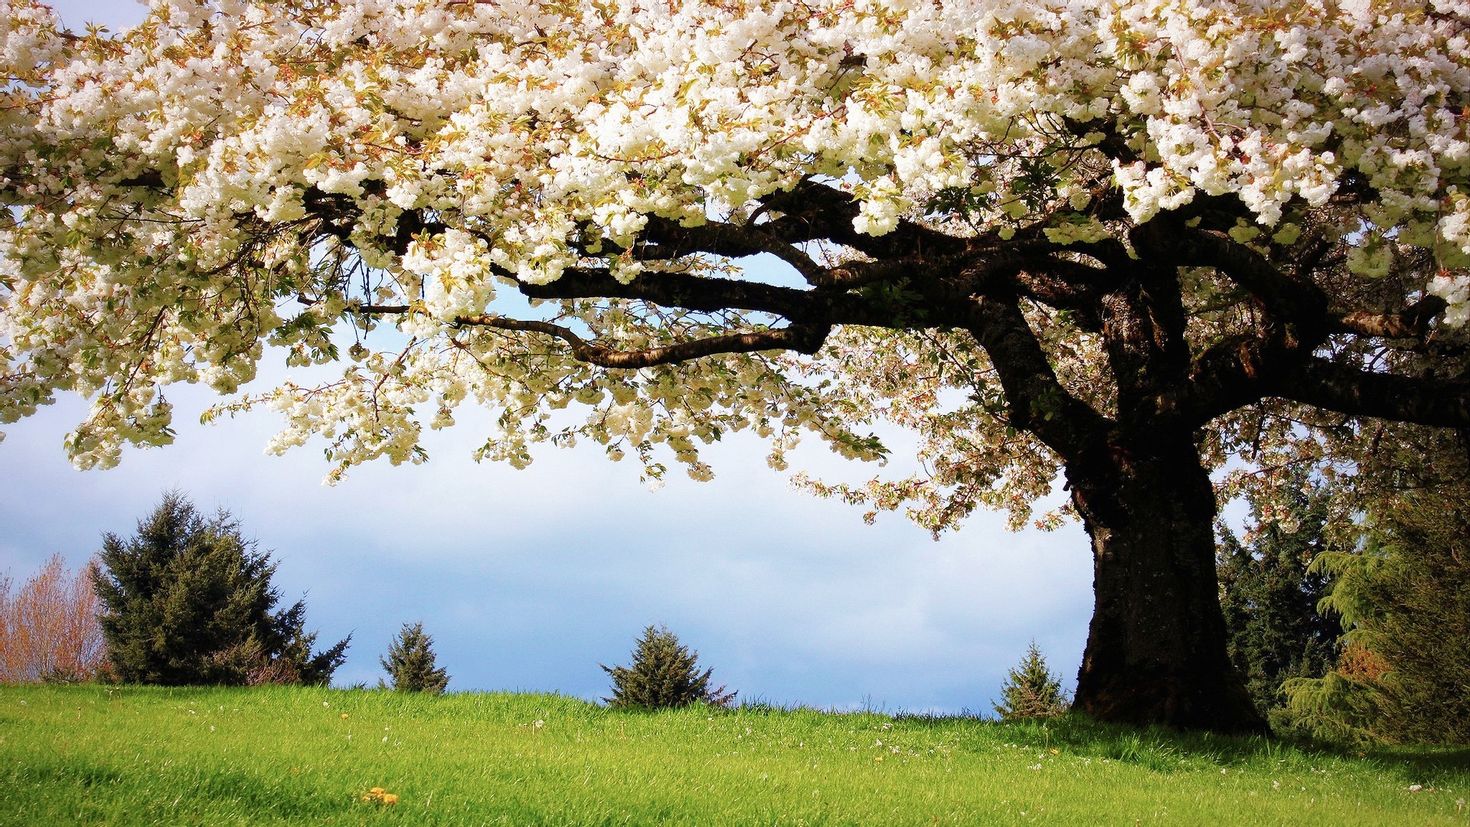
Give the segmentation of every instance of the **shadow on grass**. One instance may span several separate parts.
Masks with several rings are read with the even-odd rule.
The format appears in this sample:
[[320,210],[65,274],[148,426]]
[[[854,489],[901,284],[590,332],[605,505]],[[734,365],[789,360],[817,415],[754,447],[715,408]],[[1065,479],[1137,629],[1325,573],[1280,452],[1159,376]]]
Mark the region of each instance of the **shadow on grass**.
[[[89,792],[102,787],[126,787],[144,784],[147,788],[130,799],[137,803],[128,818],[139,823],[166,823],[228,813],[231,820],[262,821],[312,822],[344,809],[348,802],[345,796],[328,796],[256,774],[224,769],[203,775],[196,770],[170,770],[141,773],[81,759],[27,763],[12,767],[6,775],[8,787],[22,789],[73,790],[79,807],[78,815],[86,820],[111,821],[117,814],[95,809],[97,803]],[[173,796],[149,795],[148,790],[173,790]]]
[[1470,747],[1401,748],[1393,747],[1350,753],[1356,759],[1371,762],[1386,773],[1392,773],[1406,784],[1421,784],[1427,786],[1450,786],[1461,787],[1470,782]]
[[1470,747],[1384,747],[1365,751],[1333,744],[1262,736],[1232,736],[1155,727],[1142,728],[1098,722],[1075,713],[1056,718],[1010,721],[961,716],[900,715],[893,720],[907,726],[953,729],[976,738],[972,745],[978,750],[992,748],[996,742],[1046,750],[1051,749],[1138,765],[1159,772],[1195,771],[1210,766],[1219,767],[1276,765],[1301,769],[1331,761],[1366,762],[1409,783],[1438,783],[1452,779],[1459,784],[1470,784]]
[[126,777],[122,772],[109,766],[83,760],[58,760],[56,761],[17,764],[12,766],[6,774],[10,784],[17,786],[29,785],[42,786],[60,785],[87,788],[118,783]]

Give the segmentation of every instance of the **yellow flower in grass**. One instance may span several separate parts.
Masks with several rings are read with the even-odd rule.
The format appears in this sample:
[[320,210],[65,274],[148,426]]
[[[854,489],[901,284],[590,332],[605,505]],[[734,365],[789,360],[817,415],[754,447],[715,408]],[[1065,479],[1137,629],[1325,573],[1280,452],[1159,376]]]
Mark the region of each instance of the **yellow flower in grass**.
[[389,806],[398,804],[399,798],[397,794],[387,792],[383,787],[373,787],[366,794],[362,796],[362,800],[366,802]]

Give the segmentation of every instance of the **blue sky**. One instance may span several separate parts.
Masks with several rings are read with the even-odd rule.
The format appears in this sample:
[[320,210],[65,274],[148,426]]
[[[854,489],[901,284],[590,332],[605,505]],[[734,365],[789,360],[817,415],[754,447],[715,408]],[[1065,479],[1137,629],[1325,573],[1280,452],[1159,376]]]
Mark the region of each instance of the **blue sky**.
[[[197,388],[169,392],[176,407],[178,440],[166,449],[127,452],[116,470],[79,472],[67,464],[60,442],[85,409],[73,396],[6,430],[0,465],[10,496],[0,497],[0,570],[25,578],[55,551],[77,566],[98,548],[102,532],[128,533],[167,488],[182,489],[203,509],[227,508],[280,564],[276,580],[287,602],[306,593],[309,625],[327,641],[354,634],[338,683],[377,682],[379,657],[402,622],[423,621],[451,678],[450,689],[546,689],[595,699],[608,691],[599,663],[622,663],[644,624],[665,622],[742,698],[825,707],[986,712],[1006,672],[1034,637],[1069,686],[1076,676],[1092,604],[1090,556],[1085,534],[1075,525],[1053,533],[1005,531],[1000,515],[982,514],[939,542],[894,514],[866,527],[857,509],[803,495],[764,465],[765,446],[752,439],[730,439],[709,453],[718,477],[698,484],[677,473],[656,493],[640,485],[635,465],[608,463],[597,450],[543,448],[525,472],[468,459],[487,431],[487,417],[460,416],[461,425],[428,439],[432,460],[421,467],[362,467],[336,488],[319,484],[328,468],[312,445],[281,458],[262,452],[277,423],[270,413],[251,414],[205,427],[192,423],[213,398]],[[102,21],[115,30],[139,19],[142,10],[128,2],[54,3],[68,25]],[[810,447],[794,465],[850,477],[865,473]],[[278,362],[261,370],[266,378],[285,375]]]

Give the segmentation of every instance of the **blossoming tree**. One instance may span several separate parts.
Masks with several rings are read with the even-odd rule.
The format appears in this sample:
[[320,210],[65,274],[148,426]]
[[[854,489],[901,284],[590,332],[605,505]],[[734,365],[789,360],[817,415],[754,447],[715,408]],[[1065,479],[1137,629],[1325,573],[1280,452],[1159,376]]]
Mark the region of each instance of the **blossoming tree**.
[[852,487],[809,481],[817,491],[908,512],[937,531],[982,505],[1005,508],[1019,524],[1060,474],[1094,547],[1096,605],[1075,704],[1100,718],[1240,731],[1261,726],[1226,658],[1213,559],[1211,470],[1263,469],[1271,453],[1351,461],[1366,417],[1441,427],[1470,427],[1470,385],[1447,372],[1470,310],[1470,10],[1464,0],[948,0],[706,0],[153,0],[148,20],[126,33],[69,32],[36,0],[6,0],[0,52],[9,81],[0,97],[0,351],[0,421],[14,421],[69,390],[93,402],[66,448],[81,467],[113,464],[122,445],[169,441],[168,384],[199,381],[226,395],[251,378],[270,344],[296,365],[341,362],[341,378],[228,403],[278,407],[287,422],[273,448],[324,438],[335,476],[365,460],[421,461],[421,421],[444,427],[466,401],[501,412],[481,455],[524,465],[533,441],[591,441],[659,476],[670,456],[703,478],[699,446],[746,427],[771,440],[773,466],[804,432],[855,458],[881,457],[882,444],[856,430],[881,417],[918,429],[926,472]]

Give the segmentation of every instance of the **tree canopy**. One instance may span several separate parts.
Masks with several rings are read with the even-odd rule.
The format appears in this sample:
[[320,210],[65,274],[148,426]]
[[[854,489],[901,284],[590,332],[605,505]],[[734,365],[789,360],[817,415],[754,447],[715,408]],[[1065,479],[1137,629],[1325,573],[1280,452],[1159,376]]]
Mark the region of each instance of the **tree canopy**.
[[805,433],[859,459],[884,455],[868,424],[888,418],[921,433],[922,473],[850,487],[809,480],[811,488],[948,529],[980,505],[1005,509],[1021,525],[1061,473],[1094,544],[1098,605],[1075,701],[1100,717],[1230,729],[1260,725],[1226,659],[1213,573],[1211,471],[1238,457],[1226,489],[1279,482],[1271,456],[1332,466],[1361,456],[1363,416],[1451,428],[1470,426],[1470,385],[1440,357],[1464,344],[1470,309],[1470,14],[1453,0],[1263,3],[1240,0],[869,2],[410,2],[406,0],[155,0],[144,24],[116,36],[68,33],[34,0],[8,0],[0,52],[10,79],[0,111],[0,278],[0,422],[27,415],[65,390],[93,401],[66,447],[79,466],[112,465],[124,444],[170,440],[167,384],[198,381],[228,395],[252,378],[268,345],[287,350],[289,364],[342,363],[340,379],[279,388],[229,405],[270,404],[286,419],[273,450],[324,438],[333,478],[368,460],[422,461],[421,426],[444,427],[467,401],[500,412],[480,456],[525,465],[531,443],[592,441],[660,476],[669,457],[704,479],[699,446],[746,428],[770,440],[773,467]]

